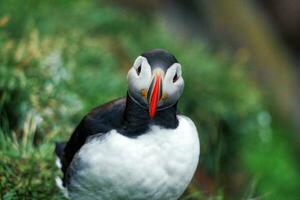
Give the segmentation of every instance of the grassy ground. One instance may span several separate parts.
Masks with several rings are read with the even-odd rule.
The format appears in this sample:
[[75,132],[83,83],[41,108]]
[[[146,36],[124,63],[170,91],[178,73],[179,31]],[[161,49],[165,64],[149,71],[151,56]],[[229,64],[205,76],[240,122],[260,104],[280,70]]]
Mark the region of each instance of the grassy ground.
[[154,48],[166,48],[175,54],[183,66],[183,75],[186,81],[185,91],[179,105],[180,111],[189,116],[196,122],[201,138],[201,151],[200,166],[195,179],[184,199],[204,199],[203,194],[209,199],[237,198],[244,199],[259,197],[266,199],[295,199],[299,194],[297,187],[300,181],[295,163],[280,125],[274,127],[271,114],[266,110],[260,92],[248,78],[243,57],[238,54],[229,55],[225,52],[212,53],[200,40],[191,41],[174,36],[151,12],[126,9],[99,1],[61,1],[54,3],[43,1],[29,1],[26,5],[20,1],[5,1],[0,1],[0,112],[1,116],[0,145],[0,196],[4,199],[63,199],[54,183],[54,176],[60,173],[54,166],[53,150],[55,141],[68,138],[76,124],[87,111],[97,105],[126,94],[126,73],[135,57],[144,51]]

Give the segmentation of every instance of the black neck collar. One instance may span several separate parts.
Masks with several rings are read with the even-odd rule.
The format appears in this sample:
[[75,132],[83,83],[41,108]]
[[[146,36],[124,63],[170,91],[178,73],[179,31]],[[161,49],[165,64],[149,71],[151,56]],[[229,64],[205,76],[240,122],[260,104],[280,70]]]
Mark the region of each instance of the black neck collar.
[[150,125],[157,125],[166,128],[173,129],[177,128],[179,122],[176,116],[177,112],[177,103],[176,103],[172,106],[162,110],[157,111],[155,116],[152,120],[149,116],[149,111],[139,105],[127,94],[126,103],[126,105],[123,118],[124,118],[124,122],[122,128],[122,130],[120,130],[120,134],[121,133],[128,136],[136,136],[140,135],[144,133],[149,129]]

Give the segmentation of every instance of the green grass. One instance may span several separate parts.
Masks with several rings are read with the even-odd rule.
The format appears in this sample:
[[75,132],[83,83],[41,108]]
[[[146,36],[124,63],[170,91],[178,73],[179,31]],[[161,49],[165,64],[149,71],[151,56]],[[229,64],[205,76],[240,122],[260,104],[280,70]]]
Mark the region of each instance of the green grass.
[[45,138],[37,147],[34,145],[33,134],[35,122],[26,121],[24,125],[24,135],[19,141],[14,133],[5,133],[1,130],[0,137],[1,141],[0,152],[1,159],[0,164],[0,194],[3,199],[62,199],[62,197],[55,186],[53,177],[55,176],[55,172],[53,156],[53,139],[48,137]]

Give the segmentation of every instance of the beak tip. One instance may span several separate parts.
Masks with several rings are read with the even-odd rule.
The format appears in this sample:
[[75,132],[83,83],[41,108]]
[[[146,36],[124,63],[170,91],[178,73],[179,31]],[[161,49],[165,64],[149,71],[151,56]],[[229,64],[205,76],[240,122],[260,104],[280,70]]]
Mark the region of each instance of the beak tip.
[[149,115],[150,119],[153,119],[155,115],[155,112],[151,112],[150,110]]

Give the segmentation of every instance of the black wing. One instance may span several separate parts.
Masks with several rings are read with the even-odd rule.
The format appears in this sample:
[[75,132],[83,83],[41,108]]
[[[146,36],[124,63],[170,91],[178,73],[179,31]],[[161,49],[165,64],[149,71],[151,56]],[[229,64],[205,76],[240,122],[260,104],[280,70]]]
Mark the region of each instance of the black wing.
[[66,172],[74,156],[79,150],[83,145],[88,137],[95,134],[102,133],[104,134],[115,128],[119,128],[122,124],[124,109],[125,109],[126,99],[122,98],[110,102],[101,106],[95,108],[83,118],[74,131],[68,142],[66,144],[62,143],[57,143],[56,146],[55,152],[60,159],[62,164],[62,170],[64,174],[64,180],[63,178],[64,185],[66,180]]

